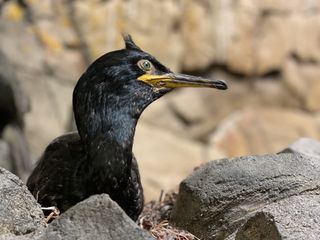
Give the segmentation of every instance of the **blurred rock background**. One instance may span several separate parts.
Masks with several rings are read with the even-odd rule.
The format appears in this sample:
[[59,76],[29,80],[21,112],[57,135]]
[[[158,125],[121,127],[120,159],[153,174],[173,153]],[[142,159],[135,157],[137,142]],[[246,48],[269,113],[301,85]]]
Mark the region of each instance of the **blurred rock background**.
[[137,128],[134,151],[139,163],[147,200],[158,198],[161,189],[173,189],[196,167],[210,160],[231,156],[272,153],[279,151],[300,137],[320,138],[320,0],[267,0],[263,1],[247,0],[165,0],[161,1],[133,0],[0,0],[0,164],[19,175],[25,180],[32,167],[31,161],[35,162],[50,141],[73,128],[73,119],[71,101],[73,88],[80,75],[93,60],[106,52],[124,47],[121,33],[126,32],[131,34],[138,45],[155,56],[172,70],[197,75],[227,80],[230,90],[218,91],[210,89],[183,89],[173,92],[151,105],[144,113]]

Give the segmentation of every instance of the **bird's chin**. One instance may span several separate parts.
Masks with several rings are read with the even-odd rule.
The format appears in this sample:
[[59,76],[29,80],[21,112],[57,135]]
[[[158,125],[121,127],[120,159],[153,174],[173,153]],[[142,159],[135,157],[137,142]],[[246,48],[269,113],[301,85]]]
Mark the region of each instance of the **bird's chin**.
[[159,97],[160,97],[166,94],[167,93],[171,92],[173,90],[172,88],[162,87],[158,88],[154,87],[153,90],[155,94],[159,95]]

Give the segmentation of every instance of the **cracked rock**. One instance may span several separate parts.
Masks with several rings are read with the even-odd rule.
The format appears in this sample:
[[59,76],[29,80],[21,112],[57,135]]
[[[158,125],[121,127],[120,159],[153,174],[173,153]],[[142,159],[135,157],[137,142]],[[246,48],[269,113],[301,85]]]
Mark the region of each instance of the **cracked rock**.
[[64,213],[57,219],[51,223],[44,233],[40,235],[39,240],[56,240],[60,239],[69,240],[75,239],[82,240],[91,239],[100,240],[121,240],[125,239],[130,240],[135,240],[139,239],[144,240],[151,240],[153,239],[150,234],[138,227],[136,223],[132,221],[118,205],[113,201],[110,198],[107,194],[103,194],[99,195],[95,195],[77,204]]
[[202,239],[224,239],[231,234],[249,218],[250,218],[260,209],[266,206],[271,202],[276,202],[280,200],[291,196],[300,195],[303,193],[312,195],[319,194],[320,176],[319,174],[320,164],[319,158],[317,158],[297,153],[285,153],[281,154],[273,154],[261,156],[250,156],[219,160],[210,162],[196,171],[181,183],[178,197],[171,216],[171,222],[179,227],[187,230]]
[[269,205],[264,208],[251,217],[247,221],[238,231],[234,240],[269,240],[292,239],[296,239],[315,240],[319,239],[320,233],[320,195],[304,195],[302,196],[294,196]]
[[0,235],[5,234],[24,235],[33,232],[38,229],[44,226],[44,216],[40,207],[36,201],[27,188],[18,177],[6,170],[0,167],[0,231]]

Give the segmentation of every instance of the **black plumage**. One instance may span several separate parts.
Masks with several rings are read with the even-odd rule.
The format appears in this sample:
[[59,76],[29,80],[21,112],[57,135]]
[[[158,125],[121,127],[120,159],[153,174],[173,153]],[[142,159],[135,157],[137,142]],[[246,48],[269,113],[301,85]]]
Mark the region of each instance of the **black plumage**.
[[132,152],[133,140],[137,122],[143,110],[151,103],[172,89],[178,87],[211,87],[221,89],[226,89],[227,85],[223,81],[215,80],[209,80],[181,74],[175,74],[149,54],[143,51],[135,45],[130,36],[125,36],[125,49],[107,53],[92,63],[78,81],[73,93],[73,108],[78,132],[66,134],[56,139],[48,146],[28,180],[27,185],[29,189],[42,206],[56,206],[63,212],[80,201],[92,195],[102,193],[108,193],[133,220],[137,219],[143,208],[143,192],[137,163]]

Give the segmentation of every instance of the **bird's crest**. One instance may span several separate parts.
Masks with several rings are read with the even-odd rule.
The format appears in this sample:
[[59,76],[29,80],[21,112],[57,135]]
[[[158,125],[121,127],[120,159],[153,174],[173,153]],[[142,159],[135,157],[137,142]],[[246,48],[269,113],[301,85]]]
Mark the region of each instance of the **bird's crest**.
[[125,48],[127,49],[138,50],[142,51],[141,50],[134,42],[131,36],[132,35],[127,34],[123,34],[123,38],[125,43]]

